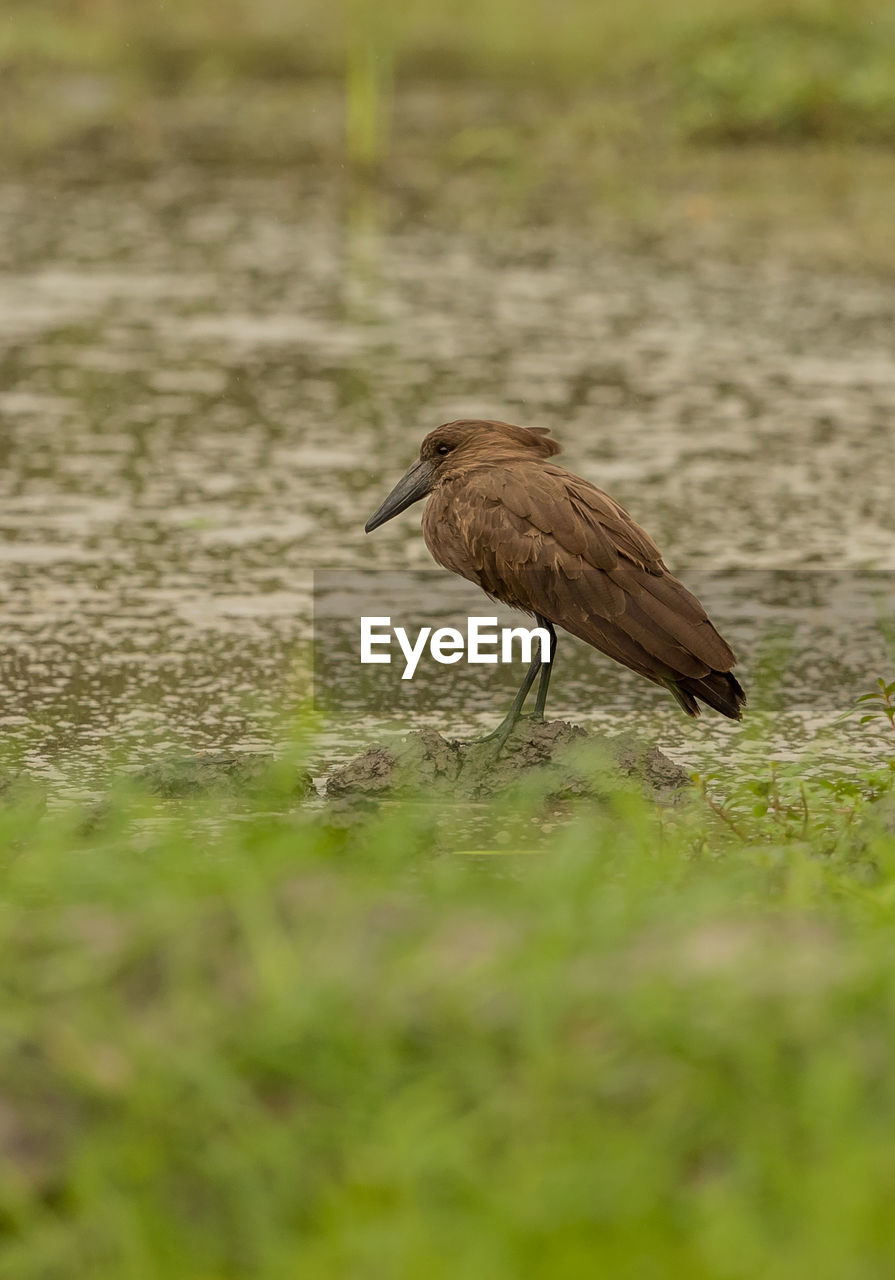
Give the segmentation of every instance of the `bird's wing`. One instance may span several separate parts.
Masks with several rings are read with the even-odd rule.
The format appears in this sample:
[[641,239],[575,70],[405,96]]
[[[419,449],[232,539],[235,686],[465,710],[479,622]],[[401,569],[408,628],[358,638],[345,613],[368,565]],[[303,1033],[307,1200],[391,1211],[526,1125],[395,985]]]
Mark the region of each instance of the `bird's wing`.
[[494,598],[531,613],[537,613],[647,677],[662,682],[673,676],[703,677],[712,671],[728,671],[735,663],[735,655],[710,622],[698,600],[666,568],[654,542],[610,496],[560,467],[522,461],[499,467],[478,468],[464,475],[462,482],[435,490],[429,500],[423,520],[426,540],[436,561],[475,582]]

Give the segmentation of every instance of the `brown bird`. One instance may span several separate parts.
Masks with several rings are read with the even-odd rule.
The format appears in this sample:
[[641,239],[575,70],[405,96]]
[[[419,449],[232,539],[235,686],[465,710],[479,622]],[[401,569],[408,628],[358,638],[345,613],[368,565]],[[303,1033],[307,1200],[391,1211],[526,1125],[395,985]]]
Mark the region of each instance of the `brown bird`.
[[736,656],[708,618],[699,601],[667,569],[654,542],[609,495],[550,460],[561,450],[544,428],[524,428],[499,421],[461,420],[441,425],[424,438],[419,457],[364,527],[368,533],[428,494],[422,525],[426,544],[437,563],[479,585],[490,597],[535,617],[552,637],[549,663],[535,656],[506,718],[492,736],[501,748],[519,717],[536,676],[541,673],[533,718],[542,719],[556,648],[555,626],[559,626],[670,692],[687,715],[698,717],[700,700],[730,719],[739,719],[746,695],[732,672]]

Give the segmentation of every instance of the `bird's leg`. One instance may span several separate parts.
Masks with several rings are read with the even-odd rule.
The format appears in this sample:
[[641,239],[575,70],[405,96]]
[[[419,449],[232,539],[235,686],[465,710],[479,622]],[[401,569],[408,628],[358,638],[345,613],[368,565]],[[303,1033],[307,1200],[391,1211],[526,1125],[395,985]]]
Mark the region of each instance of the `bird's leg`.
[[481,743],[494,741],[497,745],[496,750],[499,753],[520,716],[528,694],[542,665],[540,656],[536,656],[532,661],[507,715],[495,731],[478,740]]
[[522,709],[536,677],[540,671],[540,678],[535,708],[530,718],[536,722],[543,720],[552,667],[557,647],[557,637],[552,623],[541,615],[535,614],[538,626],[547,630],[550,639],[549,658],[545,663],[540,656],[534,656],[507,715],[496,730],[477,741],[482,742],[496,742],[496,752],[498,755],[516,724],[522,716]]
[[554,663],[557,646],[557,637],[552,623],[541,615],[535,614],[538,625],[548,631],[550,638],[550,645],[549,660],[541,665],[537,696],[534,710],[531,717],[534,722],[543,722],[547,698],[547,694]]

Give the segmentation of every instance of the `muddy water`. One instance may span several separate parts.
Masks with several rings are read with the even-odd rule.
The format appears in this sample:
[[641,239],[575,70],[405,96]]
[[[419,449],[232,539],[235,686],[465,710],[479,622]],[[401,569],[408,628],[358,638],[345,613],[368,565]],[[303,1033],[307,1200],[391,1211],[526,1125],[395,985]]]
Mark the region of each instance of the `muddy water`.
[[[893,610],[895,506],[892,501],[895,406],[895,286],[889,281],[799,272],[781,262],[727,260],[694,246],[638,252],[547,229],[477,240],[420,224],[386,229],[370,209],[341,214],[292,179],[224,183],[185,172],[161,183],[64,190],[0,186],[0,568],[3,625],[1,726],[6,750],[46,776],[83,785],[112,751],[140,759],[174,748],[263,747],[283,732],[307,683],[313,570],[428,565],[415,512],[365,538],[361,524],[413,456],[424,431],[445,418],[476,414],[550,426],[565,445],[567,463],[613,492],[650,530],[683,576],[712,570],[712,606],[742,654],[747,679],[774,687],[773,749],[787,759],[818,750],[840,764],[881,753],[884,739],[832,720],[888,664],[876,618]],[[593,724],[639,721],[674,755],[697,764],[749,755],[748,729],[684,724],[660,694],[580,652],[556,682],[554,710]],[[506,690],[469,696],[457,674],[427,718],[455,732],[493,717]],[[323,746],[334,757],[407,714],[384,703],[329,728]],[[788,682],[767,660],[768,636],[794,635],[800,674]],[[857,597],[851,584],[856,570],[891,571],[862,578]],[[749,576],[716,572],[764,570],[760,591]]]

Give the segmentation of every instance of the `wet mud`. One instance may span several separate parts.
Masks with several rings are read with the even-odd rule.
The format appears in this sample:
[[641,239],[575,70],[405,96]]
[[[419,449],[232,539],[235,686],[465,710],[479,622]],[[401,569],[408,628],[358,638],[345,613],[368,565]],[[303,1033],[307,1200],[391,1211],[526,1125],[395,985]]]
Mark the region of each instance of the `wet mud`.
[[[137,771],[134,777],[136,783],[151,794],[168,799],[190,796],[211,792],[234,795],[251,793],[264,787],[276,762],[274,756],[231,752],[210,752],[193,755],[179,755],[154,761]],[[297,769],[285,792],[291,799],[302,800],[317,794],[312,777],[307,770]]]
[[537,723],[522,721],[498,755],[493,742],[447,739],[431,728],[411,732],[391,746],[375,745],[331,773],[325,788],[329,800],[431,795],[478,801],[494,798],[520,781],[535,783],[543,799],[558,801],[581,797],[602,797],[620,778],[636,784],[650,797],[663,802],[673,801],[689,781],[689,774],[655,747],[638,743],[633,737],[607,738],[560,720]]

